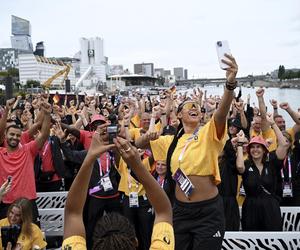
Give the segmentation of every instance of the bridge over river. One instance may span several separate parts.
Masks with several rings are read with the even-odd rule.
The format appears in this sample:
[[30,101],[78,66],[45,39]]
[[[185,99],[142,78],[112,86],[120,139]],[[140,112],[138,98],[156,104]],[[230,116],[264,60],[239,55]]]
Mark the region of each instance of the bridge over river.
[[[249,76],[247,77],[240,77],[236,79],[239,83],[239,84],[245,87],[255,87],[259,86],[268,87],[292,88],[300,88],[300,79],[286,80],[282,81],[282,82],[270,79],[265,76]],[[199,78],[199,79],[177,80],[176,81],[176,85],[190,87],[190,86],[199,85],[203,87],[206,86],[210,85],[214,85],[218,86],[223,84],[226,82],[226,78]]]

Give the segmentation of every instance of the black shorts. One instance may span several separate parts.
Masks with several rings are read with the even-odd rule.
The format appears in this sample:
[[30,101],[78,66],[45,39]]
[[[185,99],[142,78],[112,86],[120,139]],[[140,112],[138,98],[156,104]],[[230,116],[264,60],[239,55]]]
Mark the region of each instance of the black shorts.
[[175,249],[181,250],[188,249],[221,249],[223,239],[225,230],[225,224],[223,202],[222,198],[218,195],[211,199],[199,202],[186,203],[175,200],[173,211],[173,224],[175,235]]

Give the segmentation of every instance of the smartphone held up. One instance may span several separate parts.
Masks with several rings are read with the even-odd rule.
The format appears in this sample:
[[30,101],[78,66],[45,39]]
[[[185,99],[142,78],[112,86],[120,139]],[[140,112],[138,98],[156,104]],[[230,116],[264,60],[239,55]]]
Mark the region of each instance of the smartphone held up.
[[110,114],[108,119],[110,120],[110,124],[107,128],[107,132],[109,137],[109,144],[113,144],[113,139],[116,138],[119,131],[118,130],[119,126],[118,125],[118,119],[117,115],[114,114]]
[[230,67],[226,64],[222,62],[222,58],[224,60],[229,60],[227,59],[226,59],[225,54],[231,55],[231,51],[230,50],[228,41],[224,40],[220,41],[217,41],[216,43],[216,47],[219,63],[221,69],[225,70]]

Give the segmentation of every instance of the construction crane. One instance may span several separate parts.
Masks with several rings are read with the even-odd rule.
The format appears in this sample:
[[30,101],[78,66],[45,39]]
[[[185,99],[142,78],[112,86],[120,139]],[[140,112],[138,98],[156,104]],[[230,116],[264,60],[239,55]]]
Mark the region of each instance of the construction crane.
[[66,80],[71,68],[71,65],[67,64],[64,66],[66,66],[65,68],[59,71],[54,75],[45,81],[42,85],[44,88],[48,88],[48,90],[51,86],[53,81],[62,75],[64,75],[63,78],[62,82],[61,83],[61,87],[64,84],[65,80]]

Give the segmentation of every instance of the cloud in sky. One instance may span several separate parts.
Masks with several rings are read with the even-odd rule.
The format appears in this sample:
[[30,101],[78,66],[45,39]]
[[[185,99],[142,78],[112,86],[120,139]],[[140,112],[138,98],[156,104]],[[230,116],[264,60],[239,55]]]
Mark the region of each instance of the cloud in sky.
[[189,69],[189,75],[204,77],[223,76],[224,72],[219,69],[214,42],[225,39],[229,40],[231,50],[239,63],[240,75],[255,73],[269,72],[276,68],[283,63],[286,67],[299,65],[300,49],[295,50],[299,36],[299,19],[300,1],[296,0],[247,0],[241,1],[235,0],[219,1],[215,0],[207,1],[191,0],[187,1],[175,0],[153,1],[131,0],[112,0],[108,1],[100,0],[40,0],[11,0],[2,2],[0,13],[1,47],[10,47],[11,14],[30,20],[32,27],[32,38],[34,43],[41,41],[45,42],[47,56],[73,56],[79,49],[79,37],[104,37],[105,55],[109,57],[109,64],[123,64],[125,68],[133,69],[133,64],[143,62],[153,62],[155,66],[170,69],[177,66],[182,66]]

